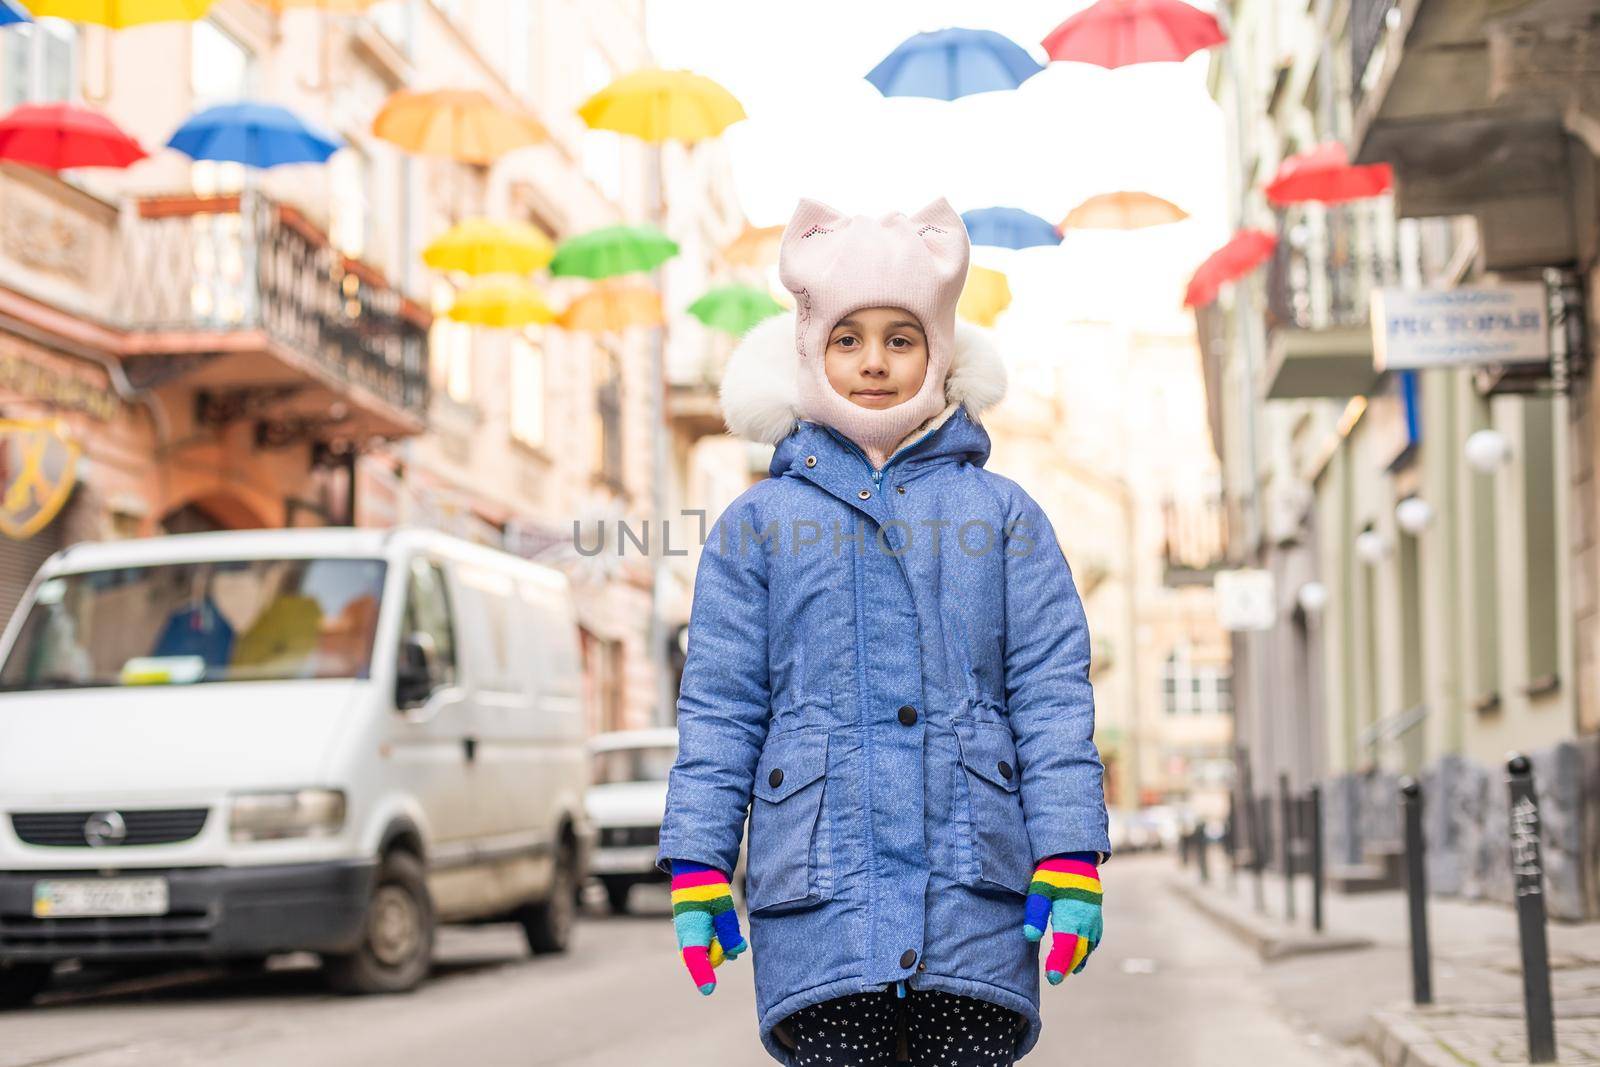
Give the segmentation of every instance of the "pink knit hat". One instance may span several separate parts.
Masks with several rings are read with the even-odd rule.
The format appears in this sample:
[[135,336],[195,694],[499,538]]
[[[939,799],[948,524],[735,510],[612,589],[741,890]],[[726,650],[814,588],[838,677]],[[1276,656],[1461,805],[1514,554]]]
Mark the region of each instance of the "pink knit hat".
[[[945,382],[954,351],[955,311],[968,271],[970,243],[963,221],[944,198],[939,198],[909,217],[894,211],[875,219],[865,215],[848,217],[817,201],[801,199],[780,241],[779,277],[797,300],[796,343],[800,359],[798,381],[800,417],[833,427],[862,447],[875,464],[882,465],[888,453],[908,432],[946,407]],[[928,369],[920,390],[911,398],[888,409],[864,408],[838,393],[826,379],[826,344],[834,326],[853,311],[874,306],[901,307],[915,315],[926,333],[929,356]]]

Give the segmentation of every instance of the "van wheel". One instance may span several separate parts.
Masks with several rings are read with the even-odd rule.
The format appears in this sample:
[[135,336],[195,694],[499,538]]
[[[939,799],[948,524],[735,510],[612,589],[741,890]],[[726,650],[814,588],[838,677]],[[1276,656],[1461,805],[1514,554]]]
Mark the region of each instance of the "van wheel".
[[325,957],[324,973],[326,982],[337,992],[363,995],[405,992],[417,986],[427,975],[431,967],[435,921],[422,863],[408,851],[393,851],[382,859],[368,905],[360,946],[352,953]]
[[623,915],[628,913],[632,884],[625,878],[608,878],[603,881],[609,907],[612,914]]
[[557,855],[549,894],[544,901],[524,906],[517,915],[530,949],[534,954],[558,953],[567,951],[577,916],[575,861],[570,845],[563,845]]
[[53,968],[49,963],[14,963],[0,965],[0,1009],[25,1007],[30,1004],[35,995],[43,991],[49,983]]

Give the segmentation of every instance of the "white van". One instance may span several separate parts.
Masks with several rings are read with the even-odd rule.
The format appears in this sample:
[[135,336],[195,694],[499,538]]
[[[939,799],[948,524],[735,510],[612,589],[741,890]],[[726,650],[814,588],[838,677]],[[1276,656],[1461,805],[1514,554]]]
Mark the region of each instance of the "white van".
[[511,555],[428,531],[324,529],[210,533],[72,546],[47,560],[0,640],[0,1004],[27,1002],[60,960],[260,959],[291,950],[317,951],[333,986],[349,992],[392,992],[414,987],[429,971],[436,922],[519,921],[533,952],[564,950],[595,837],[583,805],[588,778],[576,616],[565,576]]

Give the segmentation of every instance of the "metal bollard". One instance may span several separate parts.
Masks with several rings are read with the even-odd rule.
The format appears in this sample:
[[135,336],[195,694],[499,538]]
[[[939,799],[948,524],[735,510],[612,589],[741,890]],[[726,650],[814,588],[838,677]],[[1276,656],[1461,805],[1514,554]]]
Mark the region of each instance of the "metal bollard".
[[1525,1014],[1530,1064],[1556,1063],[1554,1015],[1546,924],[1547,917],[1542,882],[1541,832],[1540,813],[1530,761],[1522,754],[1513,754],[1508,761],[1512,870],[1521,947]]
[[1419,783],[1414,778],[1405,777],[1400,784],[1403,814],[1407,896],[1409,909],[1413,994],[1414,1003],[1418,1005],[1432,1004],[1431,963],[1427,925],[1425,856],[1422,817],[1422,797]]
[[1308,813],[1310,845],[1310,873],[1312,896],[1312,930],[1322,932],[1324,925],[1323,902],[1325,871],[1324,866],[1324,844],[1323,840],[1321,794],[1320,785],[1313,784],[1308,791]]
[[1199,880],[1203,884],[1209,884],[1208,849],[1208,839],[1204,821],[1197,825],[1194,833]]
[[1228,890],[1233,891],[1236,886],[1238,865],[1237,844],[1237,809],[1235,792],[1230,789],[1224,834],[1224,844],[1228,865]]
[[1279,773],[1280,853],[1285,895],[1285,920],[1292,922],[1295,917],[1295,894],[1293,860],[1294,821],[1293,802],[1289,789],[1289,778],[1287,773]]

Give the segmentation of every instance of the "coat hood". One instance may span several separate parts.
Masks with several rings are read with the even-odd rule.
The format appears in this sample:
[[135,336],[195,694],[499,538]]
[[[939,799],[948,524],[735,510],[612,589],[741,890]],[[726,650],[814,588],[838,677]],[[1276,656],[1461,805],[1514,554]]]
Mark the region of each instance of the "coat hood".
[[[795,430],[799,422],[798,351],[796,340],[796,315],[791,312],[764,320],[745,335],[728,360],[720,386],[719,397],[725,423],[732,434],[757,443],[776,445]],[[1000,402],[1008,388],[1005,367],[989,331],[963,321],[956,322],[955,347],[945,386],[946,402],[963,406],[976,422],[980,414]]]

